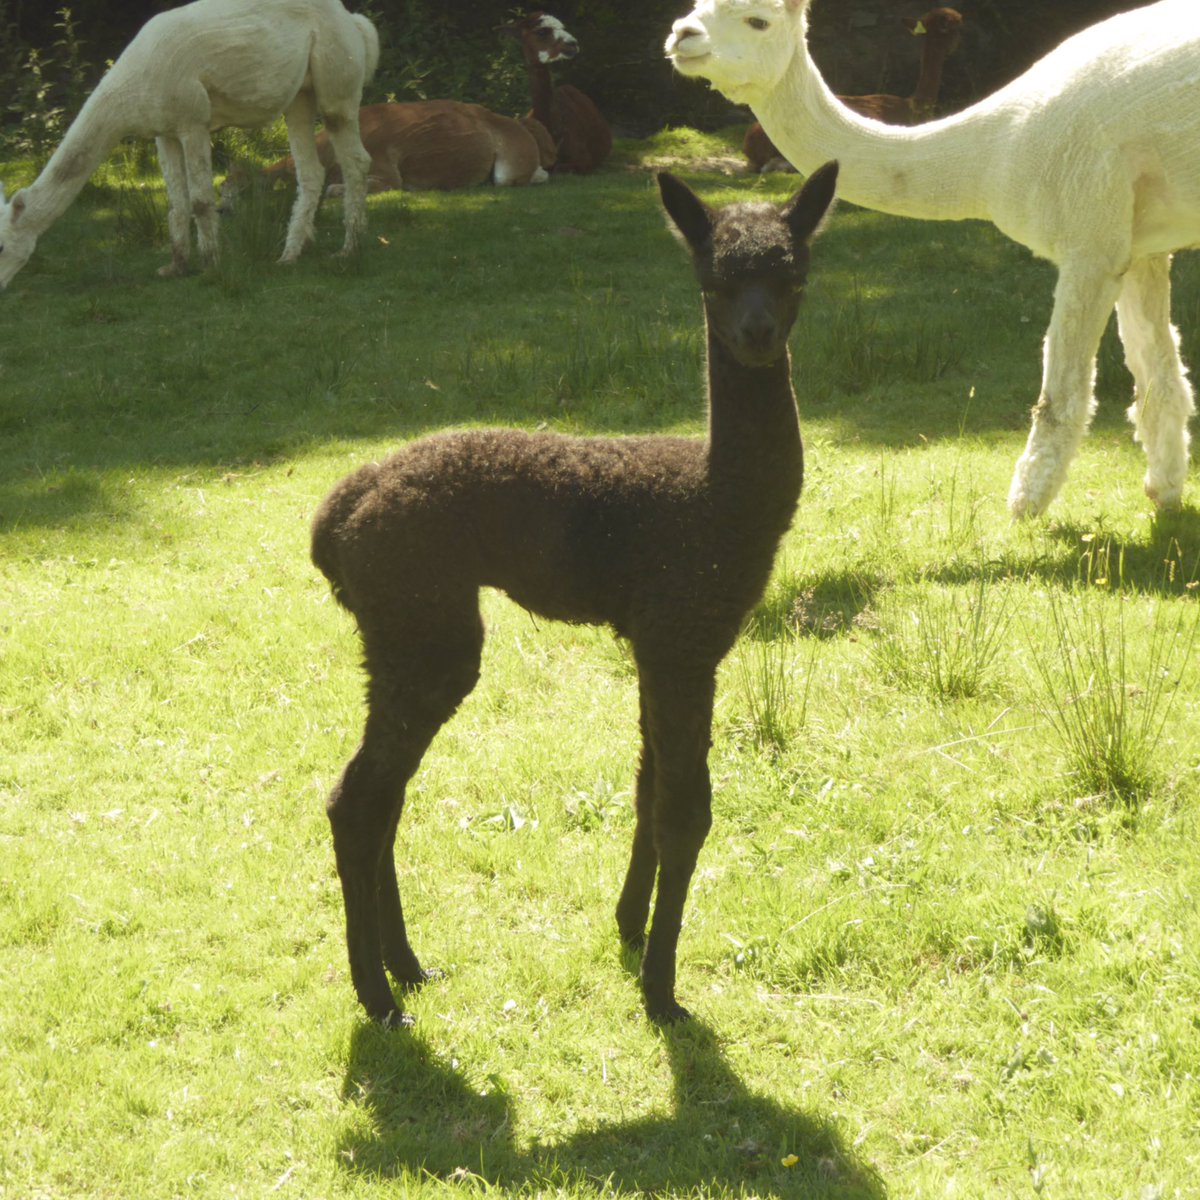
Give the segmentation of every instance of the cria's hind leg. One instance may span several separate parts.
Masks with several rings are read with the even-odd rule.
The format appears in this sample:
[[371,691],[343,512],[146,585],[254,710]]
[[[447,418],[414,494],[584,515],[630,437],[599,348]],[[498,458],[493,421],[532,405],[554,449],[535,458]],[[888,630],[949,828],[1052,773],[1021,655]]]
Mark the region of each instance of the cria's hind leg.
[[657,853],[654,844],[654,791],[655,787],[654,752],[647,733],[645,698],[640,701],[641,714],[642,752],[637,778],[635,795],[636,821],[630,862],[616,911],[618,929],[622,942],[632,950],[640,951],[644,947],[646,926],[658,865]]
[[331,795],[327,806],[346,911],[346,927],[351,976],[358,998],[370,1016],[387,1023],[404,1022],[384,972],[385,963],[400,984],[414,985],[426,977],[408,940],[396,879],[393,843],[404,800],[404,790],[434,735],[476,683],[483,632],[477,610],[461,611],[456,621],[448,609],[438,613],[438,625],[393,622],[385,637],[363,630],[369,676],[368,715],[363,740]]
[[1147,453],[1147,470],[1144,482],[1145,493],[1161,508],[1174,508],[1180,504],[1188,466],[1188,421],[1194,411],[1192,392],[1178,349],[1178,335],[1170,320],[1170,258],[1164,255],[1136,262],[1126,274],[1117,307],[1119,329],[1128,366],[1135,379],[1135,400],[1127,413],[1135,428],[1135,437]]

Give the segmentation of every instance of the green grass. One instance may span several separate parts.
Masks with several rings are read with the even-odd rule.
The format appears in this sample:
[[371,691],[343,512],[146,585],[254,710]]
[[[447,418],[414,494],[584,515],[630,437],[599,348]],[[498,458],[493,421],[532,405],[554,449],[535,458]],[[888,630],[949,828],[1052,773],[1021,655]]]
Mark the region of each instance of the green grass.
[[[481,683],[434,745],[412,787],[397,853],[414,945],[447,975],[412,999],[414,1033],[385,1033],[364,1022],[352,998],[324,798],[359,735],[363,693],[353,629],[307,560],[307,523],[324,492],[350,468],[433,428],[489,422],[597,433],[702,432],[702,342],[696,289],[645,171],[620,169],[535,189],[373,197],[369,246],[343,263],[338,203],[323,206],[316,251],[288,270],[271,262],[284,216],[269,207],[226,229],[226,258],[213,270],[161,281],[161,196],[118,164],[78,199],[0,301],[0,1194],[4,1197],[375,1197],[489,1193],[555,1197],[1186,1197],[1200,1169],[1200,872],[1197,855],[1200,743],[1194,645],[1200,533],[1192,489],[1182,515],[1154,518],[1140,490],[1143,463],[1123,417],[1129,385],[1110,331],[1100,359],[1100,412],[1048,521],[1013,527],[1003,502],[1034,399],[1054,274],[986,226],[908,222],[843,206],[816,245],[810,294],[792,343],[809,467],[803,499],[763,605],[721,672],[712,755],[716,821],[693,886],[680,947],[678,996],[698,1017],[688,1030],[649,1026],[611,917],[629,848],[637,702],[630,655],[604,631],[534,621],[498,594],[484,597],[489,634]],[[1111,768],[1085,776],[1067,724],[1091,695],[1090,736],[1149,755],[1132,788]],[[711,200],[788,195],[796,180],[705,174],[675,163]],[[731,151],[728,142],[677,131],[620,151],[625,164]],[[1198,265],[1183,255],[1175,268],[1185,353],[1200,363]]]

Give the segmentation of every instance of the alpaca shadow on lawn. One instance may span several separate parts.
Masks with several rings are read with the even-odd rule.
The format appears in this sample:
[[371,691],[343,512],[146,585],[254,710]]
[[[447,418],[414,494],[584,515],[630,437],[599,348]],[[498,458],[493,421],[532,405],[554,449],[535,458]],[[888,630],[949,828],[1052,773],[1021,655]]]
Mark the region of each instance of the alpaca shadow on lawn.
[[674,1112],[582,1130],[565,1140],[519,1149],[512,1138],[514,1103],[494,1075],[483,1092],[466,1078],[455,1061],[439,1057],[415,1030],[398,1033],[363,1023],[354,1028],[342,1097],[361,1101],[369,1111],[369,1122],[359,1122],[344,1136],[339,1157],[345,1169],[366,1175],[428,1174],[444,1180],[484,1179],[492,1186],[572,1189],[598,1184],[619,1195],[684,1193],[700,1188],[802,1200],[882,1200],[888,1194],[882,1181],[847,1148],[828,1120],[749,1092],[727,1064],[713,1031],[695,1018],[689,1023],[660,1030],[674,1079]]
[[[1132,536],[1104,530],[1102,517],[1096,526],[1076,521],[1051,523],[1046,536],[1059,546],[1049,549],[1022,571],[1025,575],[1064,587],[1087,583],[1100,583],[1116,591],[1122,587],[1170,598],[1191,593],[1200,577],[1200,508],[1187,504],[1178,511],[1154,513],[1144,534]],[[955,559],[925,577],[943,584],[960,585],[977,581],[982,576],[999,581],[1011,573],[1005,563],[984,564],[968,559]]]

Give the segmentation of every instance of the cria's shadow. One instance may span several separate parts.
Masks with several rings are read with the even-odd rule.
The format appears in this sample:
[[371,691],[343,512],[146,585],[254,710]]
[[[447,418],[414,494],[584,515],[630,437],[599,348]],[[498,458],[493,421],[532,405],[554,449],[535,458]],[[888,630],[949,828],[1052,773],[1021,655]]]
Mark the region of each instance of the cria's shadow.
[[661,1032],[673,1075],[672,1112],[584,1130],[567,1139],[519,1149],[512,1140],[512,1103],[499,1079],[490,1079],[485,1090],[472,1086],[453,1061],[440,1060],[418,1034],[360,1026],[353,1035],[344,1095],[361,1099],[370,1111],[370,1122],[357,1124],[341,1146],[342,1165],[353,1171],[386,1176],[425,1172],[443,1178],[481,1177],[493,1186],[571,1189],[599,1180],[618,1195],[677,1193],[716,1188],[762,1196],[820,1200],[881,1200],[887,1194],[883,1182],[845,1146],[830,1122],[818,1114],[788,1108],[767,1097],[751,1093],[729,1067],[711,1030],[696,1020]]
[[839,637],[870,619],[871,608],[878,593],[884,585],[883,577],[871,575],[864,571],[854,570],[828,573],[803,580],[785,581],[773,588],[754,611],[748,632],[751,637],[776,638],[783,630],[821,639]]

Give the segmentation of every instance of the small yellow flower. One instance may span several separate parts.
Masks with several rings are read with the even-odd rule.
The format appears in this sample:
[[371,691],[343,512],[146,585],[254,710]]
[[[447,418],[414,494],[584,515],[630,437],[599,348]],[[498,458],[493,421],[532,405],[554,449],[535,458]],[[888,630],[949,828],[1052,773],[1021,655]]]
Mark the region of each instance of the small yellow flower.
[[793,1167],[799,1160],[797,1155],[793,1154],[787,1154],[782,1160],[782,1165],[788,1168]]

